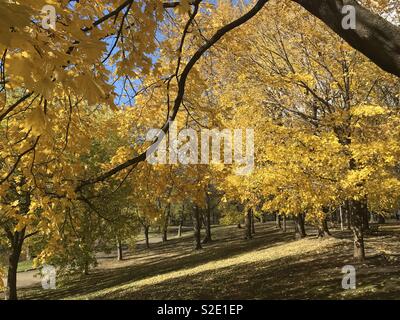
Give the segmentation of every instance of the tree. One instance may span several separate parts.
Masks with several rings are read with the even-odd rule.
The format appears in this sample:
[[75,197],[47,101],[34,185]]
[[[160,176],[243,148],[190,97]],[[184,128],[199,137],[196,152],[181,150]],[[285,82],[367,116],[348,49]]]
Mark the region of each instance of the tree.
[[[222,47],[216,55],[226,55],[228,61],[241,61],[241,65],[232,67],[230,62],[218,64],[218,80],[214,80],[216,93],[223,108],[232,114],[229,126],[256,124],[257,168],[251,176],[235,182],[236,189],[246,195],[246,190],[252,190],[254,194],[260,193],[259,199],[264,198],[263,210],[297,217],[299,235],[304,236],[304,213],[309,221],[322,226],[323,233],[327,233],[325,222],[329,211],[344,202],[348,205],[353,229],[355,249],[354,256],[361,261],[364,257],[363,220],[367,207],[382,206],[381,211],[392,211],[399,198],[398,190],[399,176],[395,164],[398,158],[397,135],[390,128],[395,127],[398,120],[398,80],[378,70],[371,72],[373,65],[326,29],[313,18],[305,16],[297,20],[289,14],[278,20],[262,15],[255,18],[248,27],[235,33],[235,37],[222,42]],[[340,47],[338,51],[332,52],[331,47]]]

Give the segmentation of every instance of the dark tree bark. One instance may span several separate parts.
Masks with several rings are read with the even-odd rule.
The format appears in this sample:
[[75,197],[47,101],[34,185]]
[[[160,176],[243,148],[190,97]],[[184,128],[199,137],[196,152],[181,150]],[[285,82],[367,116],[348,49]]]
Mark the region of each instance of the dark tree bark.
[[368,209],[367,202],[361,204],[362,208],[362,225],[364,233],[366,233],[370,231],[369,220],[369,214]]
[[245,233],[245,239],[252,239],[251,219],[252,213],[252,209],[247,209],[247,212],[245,214],[245,231],[244,229]]
[[164,242],[164,243],[168,241],[168,230],[169,220],[171,208],[171,204],[169,203],[167,206],[165,213],[163,226],[162,227],[162,242]]
[[11,231],[6,232],[11,243],[11,251],[9,255],[8,262],[7,286],[5,293],[5,300],[18,300],[17,293],[17,274],[18,264],[20,257],[24,240],[25,234],[25,228],[20,232],[14,232],[12,235]]
[[354,246],[354,253],[353,255],[356,260],[361,261],[365,260],[364,238],[363,225],[363,204],[361,201],[351,200],[349,202],[349,206],[351,219],[351,223],[353,232]]
[[256,233],[255,228],[255,216],[253,212],[252,211],[251,218],[251,233],[254,234]]
[[285,232],[287,231],[287,228],[286,215],[283,215],[282,218],[282,231]]
[[150,248],[149,235],[149,227],[151,226],[145,225],[144,228],[144,232],[145,238],[146,248],[148,249]]
[[379,214],[378,213],[377,218],[378,224],[384,224],[385,222],[385,217]]
[[185,206],[183,203],[182,208],[178,229],[178,237],[181,237],[182,235],[182,230],[185,218]]
[[350,209],[349,202],[346,202],[345,206],[346,214],[347,229],[350,230],[351,230],[351,214]]
[[344,213],[346,212],[343,207],[343,206],[342,204],[339,208],[339,213],[340,225],[342,232],[344,229],[344,223],[345,217]]
[[183,218],[182,217],[179,223],[178,230],[178,237],[181,237],[182,235],[183,222]]
[[195,246],[195,250],[199,250],[202,249],[201,242],[201,223],[200,210],[196,205],[193,214],[193,226],[194,234]]
[[86,260],[84,265],[83,274],[84,275],[86,276],[89,275],[89,262]]
[[331,236],[331,234],[328,227],[327,219],[326,218],[321,221],[320,222],[318,226],[318,237],[324,237]]
[[[388,72],[400,77],[400,28],[394,25],[383,18],[360,5],[356,0],[293,0],[322,21],[336,33],[354,48],[366,56],[382,69]],[[352,5],[356,10],[356,28],[347,30],[342,27],[342,21],[344,17],[342,10],[345,5]]]
[[237,227],[239,228],[237,229],[242,229],[241,223],[238,223]]
[[204,219],[205,233],[206,231],[205,237],[203,240],[203,245],[212,241],[211,226],[211,210],[209,205],[207,205],[207,209],[205,214]]
[[281,217],[277,212],[275,215],[276,228],[278,229],[282,229],[281,221]]
[[[5,300],[18,300],[17,291],[17,274],[18,264],[21,254],[24,241],[29,236],[25,236],[26,228],[24,228],[20,231],[15,231],[12,229],[4,228],[7,237],[9,241],[11,246],[11,250],[8,259],[8,263],[7,284],[5,292]],[[23,195],[19,195],[20,197],[19,207],[20,209],[20,214],[25,215],[29,210],[31,200],[29,192],[25,192]]]
[[123,251],[122,244],[121,240],[117,238],[117,259],[118,261],[122,261],[123,259]]
[[300,238],[303,238],[307,236],[305,229],[305,214],[303,213],[299,214],[295,217],[295,226],[296,232]]

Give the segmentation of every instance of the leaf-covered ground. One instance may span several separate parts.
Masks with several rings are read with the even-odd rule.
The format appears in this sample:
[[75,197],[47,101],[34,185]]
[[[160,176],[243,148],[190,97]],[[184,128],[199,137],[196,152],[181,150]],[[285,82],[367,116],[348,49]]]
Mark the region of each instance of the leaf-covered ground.
[[[125,260],[121,262],[114,261],[114,257],[104,256],[100,260],[99,267],[87,276],[78,276],[63,280],[63,286],[56,290],[46,291],[36,286],[20,290],[20,298],[31,299],[315,299],[360,299],[400,299],[400,224],[391,223],[383,226],[366,238],[367,260],[362,264],[355,263],[352,258],[352,247],[351,234],[347,231],[333,231],[333,237],[317,240],[311,231],[308,238],[301,240],[295,240],[291,227],[286,234],[276,230],[272,223],[257,224],[255,239],[248,241],[242,239],[243,230],[232,227],[214,228],[214,241],[197,252],[192,250],[192,240],[189,236],[171,240],[166,244],[154,244],[150,250],[145,250],[141,244],[133,254],[127,254]],[[343,275],[341,271],[342,267],[349,264],[354,265],[357,271],[357,290],[343,290],[341,284]]]

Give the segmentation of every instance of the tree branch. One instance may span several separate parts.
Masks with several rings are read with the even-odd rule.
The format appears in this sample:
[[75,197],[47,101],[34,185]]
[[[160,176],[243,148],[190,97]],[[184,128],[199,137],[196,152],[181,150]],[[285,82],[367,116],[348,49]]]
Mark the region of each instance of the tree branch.
[[[185,93],[186,81],[192,69],[201,57],[216,43],[226,34],[245,23],[255,16],[264,6],[270,0],[259,0],[253,7],[253,8],[239,18],[217,30],[216,32],[209,41],[199,48],[186,65],[179,79],[178,86],[178,91],[171,114],[168,120],[161,129],[162,133],[165,134],[169,131],[170,123],[174,121],[180,108]],[[147,151],[156,145],[160,141],[162,134],[158,137],[149,149],[138,156],[133,158],[94,178],[84,181],[77,187],[77,191],[81,191],[83,187],[101,182],[113,176],[119,172],[131,166],[146,160],[147,156]]]
[[[323,22],[355,49],[361,52],[382,69],[394,75],[400,77],[400,28],[362,6],[355,0],[293,0]],[[342,21],[345,16],[342,12],[343,6],[350,5],[354,7],[356,11],[356,29],[345,30],[342,26]]]

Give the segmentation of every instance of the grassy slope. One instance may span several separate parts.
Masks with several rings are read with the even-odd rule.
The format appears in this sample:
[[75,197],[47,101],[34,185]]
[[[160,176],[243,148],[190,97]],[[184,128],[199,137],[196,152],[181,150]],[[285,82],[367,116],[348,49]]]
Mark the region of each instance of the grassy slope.
[[[354,263],[351,256],[352,244],[348,232],[334,232],[334,237],[322,240],[313,237],[295,241],[292,232],[284,234],[274,229],[273,224],[257,225],[257,233],[254,240],[248,241],[242,240],[242,231],[234,227],[218,228],[215,233],[215,241],[200,252],[192,251],[192,238],[174,239],[165,244],[153,245],[152,249],[148,251],[141,247],[124,261],[119,263],[107,258],[101,259],[99,268],[86,277],[75,277],[66,281],[63,288],[49,292],[38,289],[22,289],[22,296],[26,298],[63,299],[257,299],[324,298],[400,298],[400,257],[400,233],[399,226],[389,226],[377,236],[372,236],[367,239],[367,261],[363,264]],[[340,269],[347,264],[354,264],[357,269],[357,290],[345,291],[341,288],[342,273]]]

